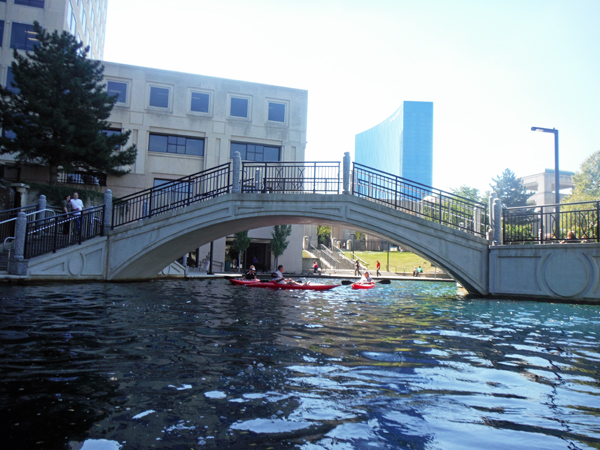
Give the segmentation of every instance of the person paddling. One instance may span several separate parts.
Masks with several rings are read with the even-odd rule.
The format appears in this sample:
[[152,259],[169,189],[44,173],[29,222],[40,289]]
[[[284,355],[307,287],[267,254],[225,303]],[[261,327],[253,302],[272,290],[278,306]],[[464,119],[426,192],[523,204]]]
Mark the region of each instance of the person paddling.
[[368,271],[365,271],[361,278],[359,282],[361,284],[373,284],[374,282],[370,275]]
[[256,270],[254,265],[251,265],[248,272],[246,273],[245,278],[247,280],[258,280],[256,273]]
[[[283,265],[279,265],[277,269],[277,271],[272,274],[272,282],[279,284],[299,285],[303,285],[303,283],[300,283],[295,281],[291,279],[285,279],[283,275],[283,271],[284,269]],[[305,283],[308,284],[310,283]]]

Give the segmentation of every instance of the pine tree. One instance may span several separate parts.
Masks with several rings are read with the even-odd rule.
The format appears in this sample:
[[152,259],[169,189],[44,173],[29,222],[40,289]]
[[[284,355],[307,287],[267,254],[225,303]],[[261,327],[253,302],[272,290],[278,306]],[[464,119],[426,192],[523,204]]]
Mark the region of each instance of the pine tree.
[[277,269],[278,263],[278,257],[284,253],[287,248],[289,243],[286,239],[291,235],[292,229],[292,225],[282,225],[273,227],[272,238],[270,242],[271,252],[275,258],[275,266]]
[[105,131],[109,129],[108,119],[117,98],[108,94],[103,83],[103,67],[100,61],[88,60],[89,47],[85,48],[72,35],[64,30],[60,35],[55,30],[51,35],[35,21],[34,28],[38,42],[32,52],[20,53],[15,49],[13,66],[14,86],[0,87],[0,124],[4,131],[0,141],[0,154],[13,153],[17,161],[50,166],[50,184],[56,184],[59,167],[67,171],[82,171],[92,174],[106,173],[121,175],[129,171],[120,167],[135,163],[137,151],[135,145],[121,149],[128,141],[131,131],[113,134]]
[[503,206],[508,207],[526,206],[528,199],[534,194],[529,194],[521,182],[510,169],[506,168],[500,176],[492,179],[494,183],[489,185],[491,187],[502,201]]

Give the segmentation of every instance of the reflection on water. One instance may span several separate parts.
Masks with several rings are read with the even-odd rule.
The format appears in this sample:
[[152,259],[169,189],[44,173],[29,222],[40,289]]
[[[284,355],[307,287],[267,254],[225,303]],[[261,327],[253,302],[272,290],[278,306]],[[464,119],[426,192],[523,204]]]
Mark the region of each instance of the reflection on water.
[[279,448],[322,449],[569,449],[600,448],[600,307],[511,301],[457,299],[454,285],[423,282],[395,282],[367,291],[353,291],[346,285],[327,292],[272,291],[230,286],[224,279],[130,284],[51,285],[1,288],[0,343],[2,448],[12,449],[119,449]]

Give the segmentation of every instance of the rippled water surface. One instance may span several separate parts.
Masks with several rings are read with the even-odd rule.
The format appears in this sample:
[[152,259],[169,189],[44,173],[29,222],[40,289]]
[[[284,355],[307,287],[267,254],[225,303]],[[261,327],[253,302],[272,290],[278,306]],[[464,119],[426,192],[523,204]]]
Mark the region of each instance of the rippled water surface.
[[277,291],[230,286],[225,280],[191,280],[132,284],[99,284],[27,286],[1,286],[0,323],[0,444],[3,449],[172,449],[287,449],[579,449],[600,448],[600,307],[592,306],[457,298],[454,284],[396,281],[369,291],[353,291],[346,285],[327,292]]

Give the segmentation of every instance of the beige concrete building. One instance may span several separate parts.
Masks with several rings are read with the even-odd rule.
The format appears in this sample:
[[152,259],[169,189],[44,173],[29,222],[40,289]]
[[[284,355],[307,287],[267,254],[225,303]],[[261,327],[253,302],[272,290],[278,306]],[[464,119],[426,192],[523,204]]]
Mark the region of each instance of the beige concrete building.
[[[535,202],[536,205],[555,204],[555,170],[546,168],[544,172],[522,177],[521,180],[523,185],[527,191],[534,194],[529,200]],[[565,196],[570,194],[574,185],[572,178],[575,173],[567,171],[559,171],[559,189],[561,202]]]
[[[229,162],[234,152],[239,151],[245,161],[303,161],[305,153],[308,91],[193,74],[104,62],[107,90],[117,96],[118,101],[109,120],[111,131],[132,130],[129,144],[135,144],[138,149],[137,159],[129,174],[122,177],[107,176],[106,187],[103,180],[90,181],[78,174],[64,174],[58,181],[78,187],[98,190],[111,189],[115,197],[121,197]],[[33,24],[36,20],[47,30],[68,30],[90,48],[90,58],[102,59],[108,0],[0,0],[0,19],[2,35],[0,65],[0,82],[8,86],[12,78],[10,67],[13,49],[31,50],[36,41],[32,34]],[[5,155],[0,160],[2,178],[16,185],[29,181],[46,182],[48,176],[46,167],[16,167],[12,159]],[[273,270],[268,247],[272,227],[250,231],[253,242],[247,254],[246,268],[256,255],[263,270]],[[294,227],[288,249],[279,261],[291,272],[301,272],[302,227]],[[214,242],[213,258],[216,270],[224,269],[227,257],[226,238]],[[198,261],[208,257],[207,246],[194,253]]]

